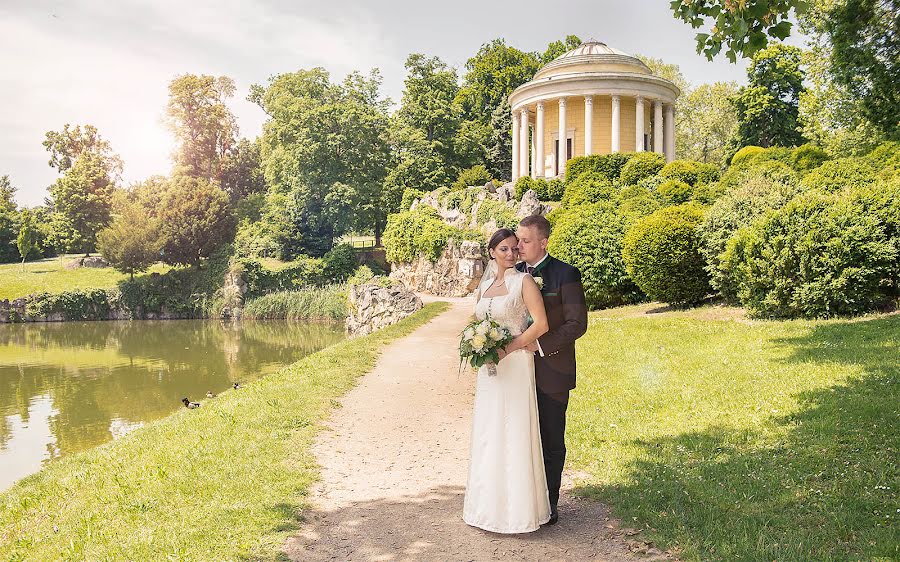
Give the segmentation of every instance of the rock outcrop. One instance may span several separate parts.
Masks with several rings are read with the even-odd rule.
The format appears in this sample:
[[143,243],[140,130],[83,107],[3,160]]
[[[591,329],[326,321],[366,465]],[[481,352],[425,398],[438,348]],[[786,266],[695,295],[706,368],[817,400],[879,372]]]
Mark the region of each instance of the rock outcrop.
[[482,254],[481,244],[474,241],[457,242],[450,239],[442,254],[435,263],[423,256],[413,263],[393,264],[390,278],[400,282],[411,290],[438,296],[461,297],[469,294],[476,288],[484,270],[487,260]]
[[348,292],[349,308],[349,314],[345,324],[348,334],[355,336],[366,335],[384,327],[391,325],[421,309],[423,304],[419,297],[401,285],[396,284],[390,287],[384,287],[377,284],[366,284],[350,287]]

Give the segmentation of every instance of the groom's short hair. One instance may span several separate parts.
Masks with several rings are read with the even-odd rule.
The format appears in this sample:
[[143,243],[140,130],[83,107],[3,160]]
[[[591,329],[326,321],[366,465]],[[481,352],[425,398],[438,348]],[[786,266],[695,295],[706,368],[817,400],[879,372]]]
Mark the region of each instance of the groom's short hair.
[[532,228],[536,229],[542,240],[543,238],[549,239],[551,231],[551,226],[548,220],[543,215],[533,215],[524,218],[520,221],[519,226]]

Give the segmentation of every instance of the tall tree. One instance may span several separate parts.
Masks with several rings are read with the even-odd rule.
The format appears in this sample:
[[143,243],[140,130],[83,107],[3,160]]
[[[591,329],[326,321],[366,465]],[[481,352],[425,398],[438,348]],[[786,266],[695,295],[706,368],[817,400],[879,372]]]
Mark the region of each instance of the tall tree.
[[234,225],[227,194],[207,179],[175,175],[162,201],[159,216],[159,225],[163,250],[163,261],[172,264],[187,264],[200,267],[202,258],[208,257],[224,243],[232,238]]
[[222,189],[230,196],[232,203],[236,203],[250,195],[265,192],[266,188],[265,177],[261,165],[259,143],[245,139],[241,139],[226,157],[223,163],[221,172],[219,177]]
[[530,80],[541,65],[540,57],[535,53],[522,51],[507,45],[505,39],[499,38],[487,43],[483,44],[476,55],[467,60],[466,71],[458,99],[468,118],[477,120],[483,123],[489,123],[494,110],[504,102],[515,88]]
[[159,260],[162,243],[159,232],[159,220],[155,217],[147,214],[141,203],[129,199],[124,193],[116,200],[114,217],[110,225],[98,234],[97,244],[98,250],[114,268],[133,277],[135,272],[144,271]]
[[167,109],[168,123],[179,144],[174,155],[176,173],[182,173],[192,177],[218,180],[226,157],[235,144],[238,131],[236,120],[225,101],[234,95],[235,89],[234,82],[226,76],[184,74],[173,79],[169,85],[169,99]]
[[22,267],[29,256],[33,254],[37,249],[37,234],[33,222],[31,214],[28,209],[24,209],[21,214],[20,229],[17,238],[17,248],[22,260]]
[[301,252],[320,256],[330,248],[332,240],[354,226],[379,233],[388,210],[384,209],[384,181],[388,151],[386,138],[387,122],[387,101],[380,96],[381,79],[376,69],[367,77],[354,72],[342,83],[334,85],[325,69],[316,68],[272,77],[268,87],[253,86],[250,99],[260,105],[269,116],[260,142],[262,163],[266,180],[271,190],[284,197],[267,199],[283,203],[294,218],[281,234],[282,254],[289,259]]
[[94,126],[88,124],[83,127],[79,124],[73,127],[67,122],[61,131],[47,131],[43,145],[50,155],[49,165],[62,173],[67,172],[75,163],[80,156],[84,154],[92,155],[101,160],[110,177],[117,179],[122,172],[122,161],[113,151],[108,141],[102,137]]
[[737,127],[737,115],[734,105],[729,101],[739,91],[736,82],[716,82],[712,84],[702,84],[681,97],[676,115],[676,129],[678,133],[676,140],[676,152],[680,158],[721,165],[725,163],[727,146],[735,134]]
[[774,44],[756,53],[748,69],[748,86],[742,87],[733,100],[738,116],[738,128],[732,144],[732,153],[743,146],[753,145],[765,147],[774,146],[796,146],[804,143],[805,139],[799,131],[798,112],[800,94],[804,91],[801,67],[801,50],[796,47],[780,44]]
[[540,58],[540,64],[544,65],[550,62],[556,58],[576,48],[582,44],[582,40],[577,35],[567,35],[565,39],[552,42],[549,44]]
[[86,152],[78,156],[71,168],[49,188],[54,210],[53,225],[53,244],[60,250],[70,252],[83,252],[89,254],[95,250],[96,234],[109,223],[113,193],[115,189],[115,184],[105,159],[96,154]]
[[487,155],[488,169],[494,178],[503,179],[509,179],[512,166],[512,148],[511,139],[512,119],[510,103],[506,100],[492,112],[490,125],[491,129],[490,141],[487,148]]
[[16,189],[12,185],[8,176],[4,175],[0,177],[0,263],[15,261],[17,256],[16,240],[19,230],[19,215],[14,197]]

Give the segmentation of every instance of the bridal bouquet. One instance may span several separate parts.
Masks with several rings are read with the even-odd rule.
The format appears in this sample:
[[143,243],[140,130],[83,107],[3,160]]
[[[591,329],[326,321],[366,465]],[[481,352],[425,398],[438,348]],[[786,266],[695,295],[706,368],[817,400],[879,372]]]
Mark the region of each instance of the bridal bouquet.
[[499,351],[512,341],[513,337],[509,330],[489,318],[483,320],[476,320],[470,323],[462,332],[459,347],[461,362],[466,361],[473,367],[477,369],[484,365],[488,365],[490,375],[496,375],[496,365],[499,361]]

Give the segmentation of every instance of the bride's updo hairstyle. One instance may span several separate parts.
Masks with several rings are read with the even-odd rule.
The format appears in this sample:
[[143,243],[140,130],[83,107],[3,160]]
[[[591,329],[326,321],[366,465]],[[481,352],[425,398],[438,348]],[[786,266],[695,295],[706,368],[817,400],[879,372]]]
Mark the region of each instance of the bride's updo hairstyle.
[[[488,245],[489,251],[495,249],[503,241],[511,237],[516,237],[515,232],[507,228],[501,228],[494,233],[489,240]],[[489,257],[492,261],[495,258],[489,253]]]

